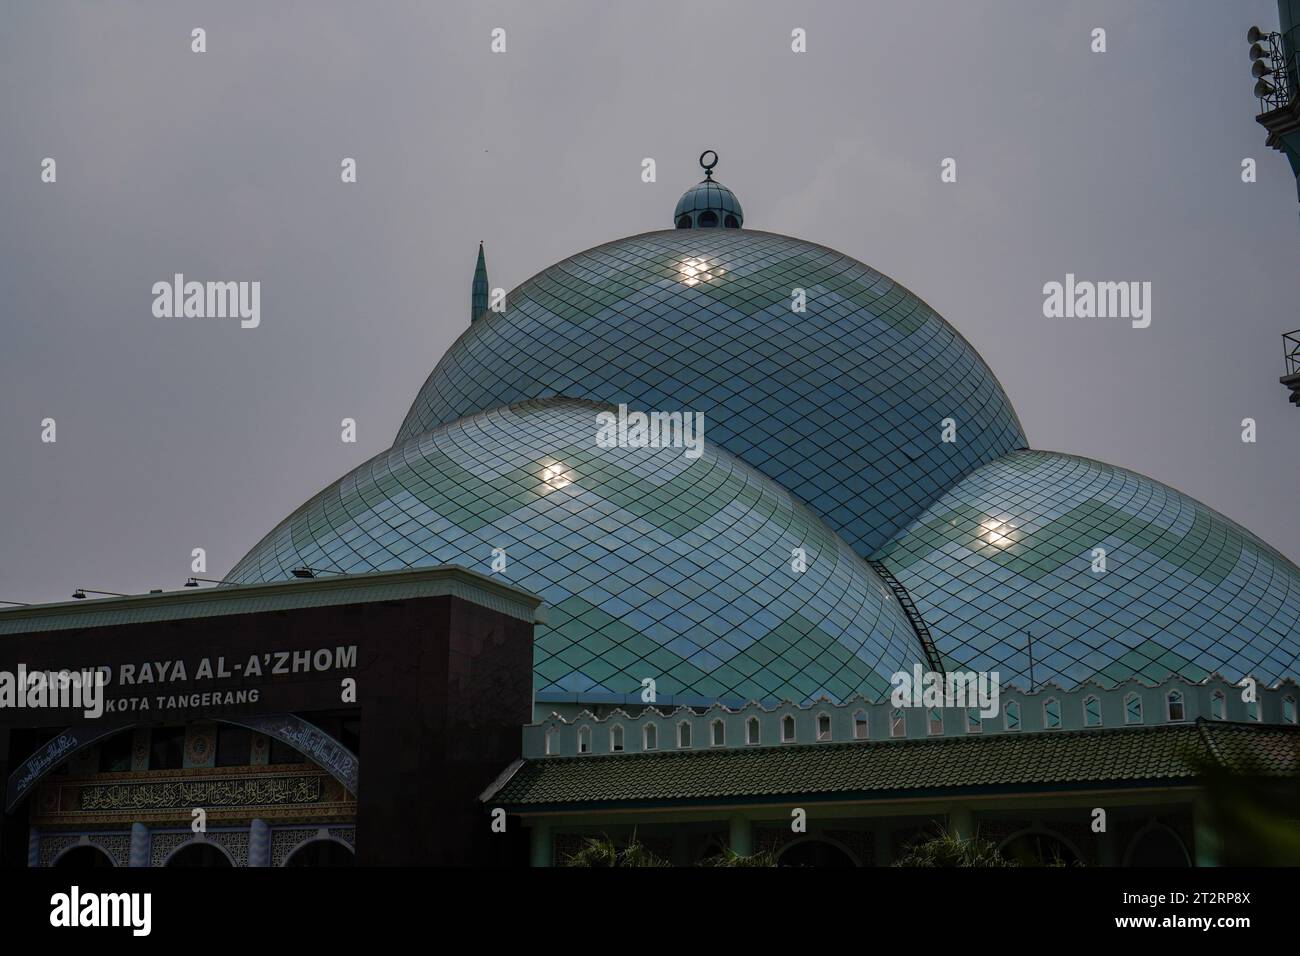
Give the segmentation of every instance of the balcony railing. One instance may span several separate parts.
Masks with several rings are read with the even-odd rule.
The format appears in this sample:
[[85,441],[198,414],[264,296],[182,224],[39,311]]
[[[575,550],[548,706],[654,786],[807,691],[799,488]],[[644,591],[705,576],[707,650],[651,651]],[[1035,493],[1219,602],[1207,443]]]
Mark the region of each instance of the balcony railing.
[[1283,334],[1285,359],[1286,363],[1286,377],[1300,375],[1300,330]]
[[1296,95],[1291,80],[1295,66],[1295,56],[1287,58],[1280,34],[1275,33],[1260,36],[1259,42],[1252,47],[1252,55],[1258,58],[1254,68],[1265,72],[1255,72],[1257,79],[1255,92],[1259,102],[1259,114],[1262,115],[1288,106]]

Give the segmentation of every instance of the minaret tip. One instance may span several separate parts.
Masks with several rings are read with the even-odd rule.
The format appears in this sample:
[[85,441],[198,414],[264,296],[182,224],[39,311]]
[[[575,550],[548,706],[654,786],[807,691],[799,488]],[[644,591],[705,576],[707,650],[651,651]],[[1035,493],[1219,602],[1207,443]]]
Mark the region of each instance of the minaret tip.
[[472,282],[471,309],[471,322],[475,321],[488,307],[488,300],[489,288],[483,241],[480,240],[477,259]]

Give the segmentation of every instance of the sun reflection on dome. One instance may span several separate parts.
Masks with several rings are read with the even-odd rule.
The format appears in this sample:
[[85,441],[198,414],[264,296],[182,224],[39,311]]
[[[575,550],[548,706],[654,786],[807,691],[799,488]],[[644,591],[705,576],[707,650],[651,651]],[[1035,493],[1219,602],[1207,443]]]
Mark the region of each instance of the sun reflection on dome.
[[725,269],[718,264],[702,257],[692,257],[684,260],[678,265],[679,278],[686,285],[693,286],[699,283],[718,278],[725,274]]
[[550,488],[558,490],[572,484],[574,480],[574,474],[561,463],[552,463],[544,466],[541,475],[542,482]]
[[981,533],[978,537],[985,543],[1000,549],[1005,549],[1015,543],[1019,537],[1017,525],[1007,521],[990,518],[980,523]]

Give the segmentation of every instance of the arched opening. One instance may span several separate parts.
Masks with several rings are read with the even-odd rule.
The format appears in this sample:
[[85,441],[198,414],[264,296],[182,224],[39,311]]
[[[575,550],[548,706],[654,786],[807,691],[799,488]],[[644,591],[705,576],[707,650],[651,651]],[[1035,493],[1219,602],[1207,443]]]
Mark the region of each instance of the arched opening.
[[1004,728],[1009,732],[1020,730],[1020,707],[1018,702],[1012,701],[1005,706],[1004,711]]
[[1026,831],[1008,838],[999,848],[1002,856],[1023,866],[1074,866],[1081,862],[1077,853],[1062,839],[1050,833],[1035,831]]
[[[55,734],[20,766],[10,773],[28,779],[27,793],[35,792],[36,785],[49,774],[64,772],[73,756],[91,748],[98,749],[98,759],[93,766],[101,773],[125,772],[134,769],[162,770],[185,769],[187,740],[186,725],[149,727],[143,745],[136,749],[134,732],[148,725],[134,724],[99,733],[84,722]],[[285,725],[295,732],[308,731],[323,737],[347,756],[347,773],[334,772],[328,764],[318,764],[353,792],[358,776],[359,722],[351,718],[326,717],[319,727],[290,714],[269,718],[254,718],[254,728],[246,727],[235,719],[215,718],[220,726],[215,737],[216,754],[209,764],[220,767],[242,767],[252,762],[253,737],[270,742],[269,764],[289,763],[298,764],[316,760],[276,736]],[[79,742],[71,748],[54,749],[69,735]],[[201,742],[201,749],[215,746],[210,733]],[[198,749],[201,756],[212,757],[210,750]]]
[[817,733],[816,737],[818,741],[829,741],[833,739],[831,716],[825,713],[819,713],[817,717]]
[[676,225],[677,228],[682,229],[692,228],[692,222],[689,214],[684,214],[678,218]]
[[727,214],[724,220],[724,224],[725,228],[739,228],[739,223],[734,215]]
[[1061,702],[1055,697],[1046,699],[1043,706],[1044,722],[1044,728],[1049,730],[1056,729],[1061,729],[1062,725]]
[[1125,713],[1125,724],[1141,724],[1143,721],[1143,712],[1142,699],[1137,693],[1133,693],[1126,696],[1124,701]]
[[53,868],[76,869],[103,868],[111,868],[115,866],[114,862],[104,851],[97,847],[89,845],[75,846],[64,853],[52,864]]
[[717,214],[709,210],[705,211],[698,216],[698,227],[705,228],[717,227],[718,223],[718,219]]
[[696,861],[697,865],[703,864],[722,856],[726,853],[726,846],[720,838],[715,836],[710,836],[705,842],[699,851],[696,855]]
[[346,846],[334,840],[316,839],[305,843],[293,851],[284,864],[288,867],[349,867],[355,865],[354,853]]
[[1131,845],[1126,860],[1126,865],[1134,867],[1187,867],[1191,865],[1189,857],[1181,841],[1175,833],[1167,827],[1160,825],[1153,825],[1138,833]]
[[791,844],[782,851],[778,858],[778,866],[832,868],[855,867],[855,862],[845,850],[830,842],[818,839],[808,839]]
[[233,865],[226,854],[213,845],[206,843],[192,843],[177,850],[167,861],[165,865],[169,867],[192,867],[215,868],[231,867]]
[[1167,718],[1171,723],[1185,720],[1185,713],[1184,694],[1178,690],[1173,690],[1168,693],[1166,697],[1167,713]]

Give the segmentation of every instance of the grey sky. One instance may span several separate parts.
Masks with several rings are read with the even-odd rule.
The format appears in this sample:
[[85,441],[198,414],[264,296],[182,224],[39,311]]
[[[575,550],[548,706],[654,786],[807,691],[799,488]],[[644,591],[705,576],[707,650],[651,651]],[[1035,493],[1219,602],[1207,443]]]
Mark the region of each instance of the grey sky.
[[[747,226],[812,239],[871,264],[919,294],[973,342],[1005,386],[1034,447],[1080,453],[1145,473],[1208,503],[1295,559],[1300,556],[1300,416],[1281,385],[1281,332],[1299,326],[1295,262],[1300,250],[1295,182],[1282,155],[1266,148],[1254,115],[1245,29],[1277,25],[1274,0],[1179,2],[529,3],[3,3],[0,77],[0,600],[65,600],[75,586],[133,592],[183,583],[193,547],[207,548],[209,577],[217,577],[308,496],[390,444],[411,401],[439,357],[465,326],[477,240],[486,240],[491,284],[511,288],[564,256],[620,236],[669,226],[677,195],[700,177],[695,157],[706,147],[720,152],[717,176],[743,200]],[[1083,279],[1152,281],[1153,325],[1140,331],[1119,320],[1045,320],[1041,286],[1070,272]],[[150,286],[173,276],[262,281],[262,327],[243,331],[235,320],[154,319]],[[341,157],[358,159],[359,183],[339,183]],[[1089,52],[1089,31],[1107,28],[1109,52]],[[957,159],[958,183],[939,183],[939,161]],[[339,442],[341,418],[358,420],[358,443]],[[808,30],[808,54],[790,53],[790,30]],[[207,29],[208,53],[190,53],[190,29]],[[490,30],[507,29],[508,53],[489,52]],[[642,157],[658,160],[658,183],[640,182]],[[1240,161],[1257,158],[1259,182],[1241,183]],[[1258,444],[1240,442],[1240,421],[1258,420]],[[58,443],[40,443],[42,418],[57,419]],[[39,181],[44,156],[57,160],[58,184]]]

